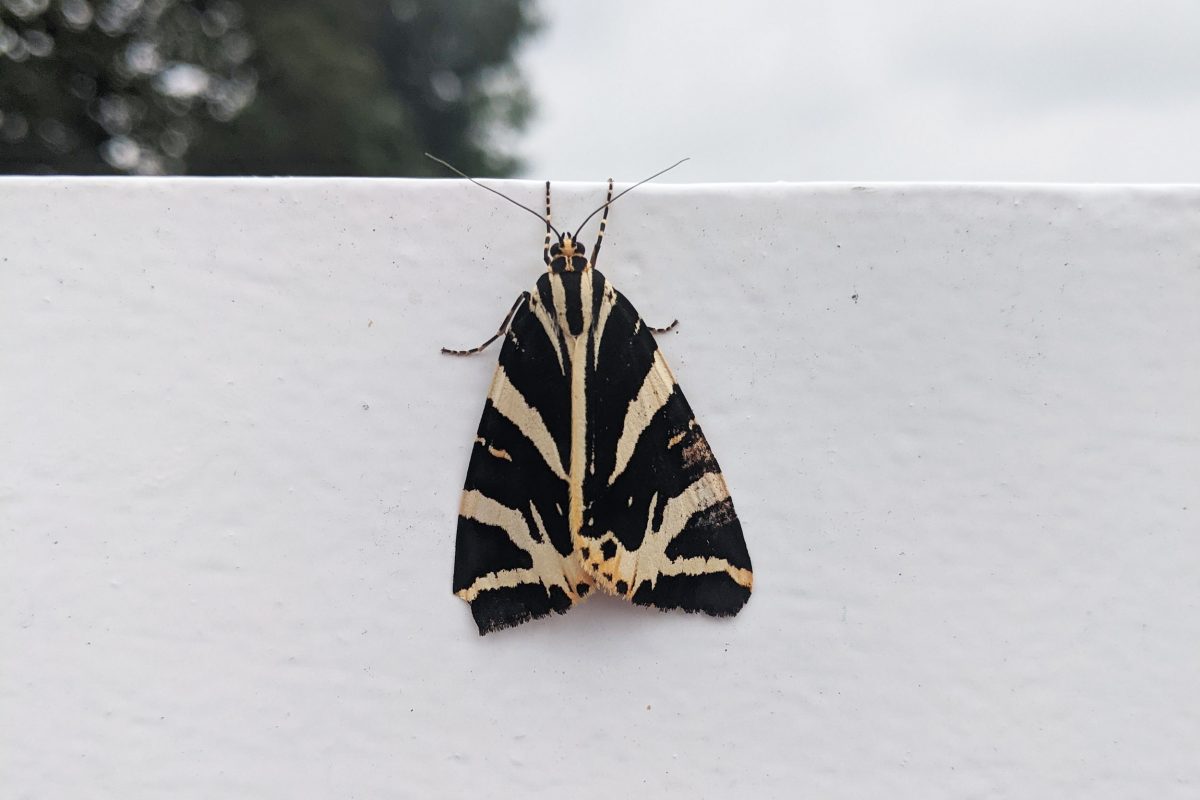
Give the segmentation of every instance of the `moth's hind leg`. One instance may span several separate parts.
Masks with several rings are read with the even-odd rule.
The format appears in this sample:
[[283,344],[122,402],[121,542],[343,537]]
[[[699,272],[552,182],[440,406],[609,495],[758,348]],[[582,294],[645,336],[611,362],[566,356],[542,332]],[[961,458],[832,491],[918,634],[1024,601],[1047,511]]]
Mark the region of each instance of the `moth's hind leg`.
[[658,327],[647,325],[647,329],[651,331],[654,334],[660,334],[668,332],[676,327],[679,323],[678,319],[674,319],[669,325],[662,327]]
[[523,292],[514,303],[495,334],[477,347],[465,350],[459,350],[442,347],[440,352],[448,355],[463,356],[471,355],[482,351],[497,339],[506,334],[510,323],[518,308],[531,297],[529,292]]

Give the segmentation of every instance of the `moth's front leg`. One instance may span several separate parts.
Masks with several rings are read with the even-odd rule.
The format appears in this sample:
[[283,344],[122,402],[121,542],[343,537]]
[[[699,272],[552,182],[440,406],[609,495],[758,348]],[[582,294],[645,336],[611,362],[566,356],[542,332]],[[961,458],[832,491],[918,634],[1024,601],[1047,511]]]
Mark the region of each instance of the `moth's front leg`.
[[497,339],[506,334],[511,320],[522,303],[528,301],[530,297],[530,292],[523,292],[514,303],[495,334],[479,346],[465,350],[458,350],[442,347],[441,353],[450,355],[463,356],[471,355],[482,351]]

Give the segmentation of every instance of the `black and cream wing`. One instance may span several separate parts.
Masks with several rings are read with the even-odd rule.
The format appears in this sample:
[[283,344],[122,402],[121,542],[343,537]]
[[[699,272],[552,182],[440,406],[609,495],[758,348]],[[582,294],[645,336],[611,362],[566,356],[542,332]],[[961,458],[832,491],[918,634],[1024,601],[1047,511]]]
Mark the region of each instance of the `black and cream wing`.
[[588,465],[584,487],[585,505],[580,549],[584,568],[602,589],[640,604],[665,609],[677,608],[722,616],[736,614],[748,599],[752,584],[751,562],[727,486],[702,431],[650,332],[630,302],[605,281],[595,318],[587,392]]
[[569,609],[593,584],[573,550],[567,522],[568,490],[566,469],[569,446],[570,403],[567,365],[559,334],[543,307],[530,304],[528,295],[514,315],[487,398],[468,467],[458,523],[453,581],[454,593],[469,603],[480,634]]

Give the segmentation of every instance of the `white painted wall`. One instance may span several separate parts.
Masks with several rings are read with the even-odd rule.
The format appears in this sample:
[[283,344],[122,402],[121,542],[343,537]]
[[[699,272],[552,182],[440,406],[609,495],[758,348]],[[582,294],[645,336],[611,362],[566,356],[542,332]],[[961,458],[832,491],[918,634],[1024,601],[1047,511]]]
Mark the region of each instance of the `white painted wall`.
[[[0,193],[0,794],[6,798],[548,797],[1095,798],[1196,798],[1200,786],[1200,187],[733,185],[644,187],[615,206],[600,266],[653,323],[682,320],[661,342],[725,469],[756,565],[756,593],[738,619],[721,621],[635,609],[601,597],[564,616],[481,639],[450,585],[457,498],[496,353],[449,360],[437,348],[479,343],[541,270],[538,221],[463,182],[272,180],[2,180]],[[556,219],[578,220],[603,198],[600,184],[561,186]],[[540,185],[512,182],[503,187],[536,208]]]

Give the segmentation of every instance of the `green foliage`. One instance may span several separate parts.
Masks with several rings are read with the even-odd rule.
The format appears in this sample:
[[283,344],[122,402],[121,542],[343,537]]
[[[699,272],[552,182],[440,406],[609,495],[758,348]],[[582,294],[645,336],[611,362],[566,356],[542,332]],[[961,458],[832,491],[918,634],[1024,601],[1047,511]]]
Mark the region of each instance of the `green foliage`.
[[234,117],[254,98],[254,71],[248,64],[253,42],[242,27],[239,7],[225,0],[200,4],[167,0],[0,0],[0,170],[22,172],[164,172],[181,170],[188,147],[205,126]]
[[[27,43],[15,59],[0,35],[0,170],[75,172],[187,172],[195,174],[442,175],[444,171],[421,155],[428,149],[474,175],[510,174],[517,163],[504,152],[506,142],[523,127],[531,107],[527,87],[512,61],[516,46],[536,28],[530,0],[244,0],[240,4],[219,0],[0,0],[0,24]],[[126,27],[115,31],[98,23],[112,9],[124,10]],[[65,22],[81,6],[90,10],[87,24]],[[148,51],[158,56],[152,64],[136,58]],[[49,39],[50,52],[32,52]]]

